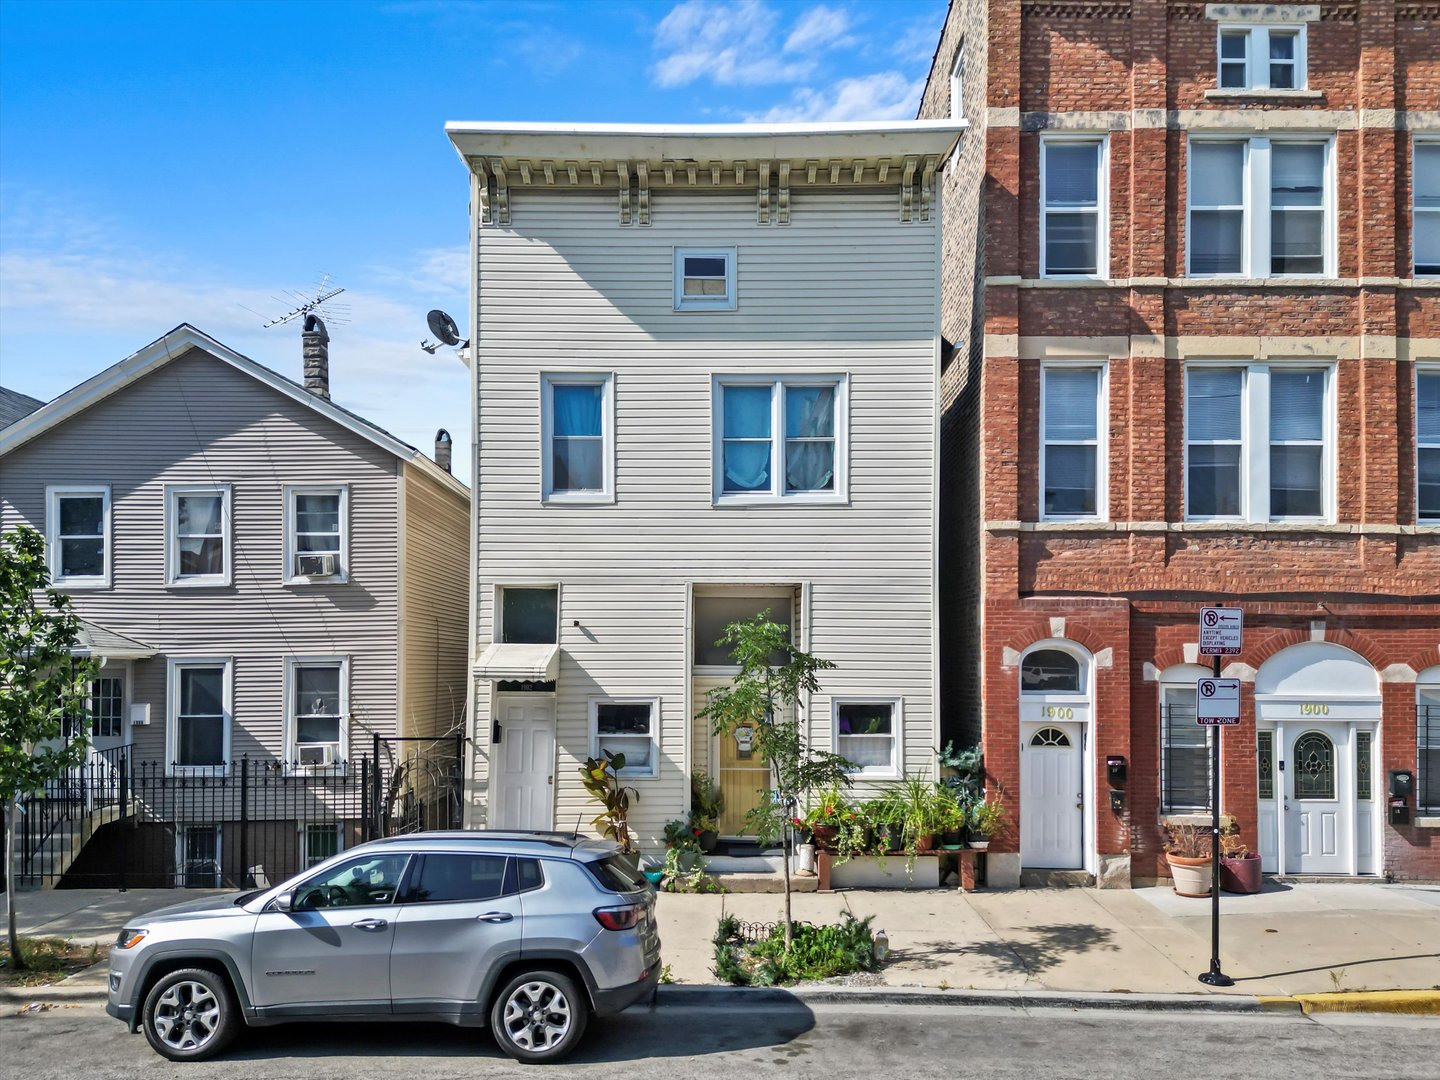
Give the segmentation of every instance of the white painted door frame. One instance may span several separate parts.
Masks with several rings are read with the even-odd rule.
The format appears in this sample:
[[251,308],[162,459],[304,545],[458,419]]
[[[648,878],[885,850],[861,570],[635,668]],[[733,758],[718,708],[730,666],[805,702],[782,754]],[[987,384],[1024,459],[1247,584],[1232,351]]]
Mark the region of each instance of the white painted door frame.
[[1026,845],[1025,808],[1030,795],[1027,791],[1027,755],[1036,751],[1028,743],[1038,731],[1053,726],[1080,744],[1073,749],[1079,774],[1076,778],[1080,803],[1077,812],[1080,826],[1077,867],[1042,867],[1049,869],[1082,869],[1094,874],[1095,868],[1093,767],[1093,744],[1088,716],[1082,719],[1074,707],[1059,707],[1067,718],[1023,719],[1020,725],[1021,782],[1020,799],[1020,843],[1022,868],[1028,865],[1041,866],[1036,862],[1027,862],[1025,858]]
[[[496,723],[506,725],[505,710],[512,705],[548,707],[549,756],[545,766],[545,783],[548,796],[537,799],[531,805],[532,816],[544,819],[527,821],[523,827],[540,830],[554,829],[556,793],[555,779],[557,747],[556,726],[557,699],[555,693],[497,693],[493,694],[491,715],[492,733]],[[490,828],[500,827],[497,823],[498,811],[505,788],[504,773],[498,768],[497,751],[504,752],[506,738],[514,739],[512,734],[508,736],[502,731],[501,747],[490,742],[490,758],[487,824]],[[540,776],[538,768],[531,776]],[[525,719],[527,725],[531,717],[527,715]]]

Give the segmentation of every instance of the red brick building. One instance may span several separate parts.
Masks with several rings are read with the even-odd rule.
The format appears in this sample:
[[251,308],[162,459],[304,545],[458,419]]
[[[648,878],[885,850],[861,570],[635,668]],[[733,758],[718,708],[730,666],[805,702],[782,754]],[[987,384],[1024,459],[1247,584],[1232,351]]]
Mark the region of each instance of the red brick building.
[[[1306,5],[1213,4],[1159,0],[952,0],[920,116],[966,115],[973,127],[945,171],[945,339],[942,518],[946,728],[958,741],[982,739],[989,783],[1011,808],[1012,828],[991,846],[991,881],[1016,882],[1024,871],[1069,870],[1115,886],[1165,875],[1162,822],[1209,810],[1207,734],[1194,722],[1198,608],[1219,601],[1245,610],[1245,648],[1224,670],[1242,680],[1242,725],[1222,732],[1221,802],[1272,873],[1440,879],[1440,3],[1346,0]],[[1391,770],[1415,774],[1404,825],[1390,823]]]

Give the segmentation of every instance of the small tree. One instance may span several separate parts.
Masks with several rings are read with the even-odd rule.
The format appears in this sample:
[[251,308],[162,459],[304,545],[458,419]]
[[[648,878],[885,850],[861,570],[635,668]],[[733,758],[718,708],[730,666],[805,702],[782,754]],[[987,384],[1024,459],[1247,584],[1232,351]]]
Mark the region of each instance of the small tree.
[[[81,722],[91,670],[89,661],[77,661],[72,654],[79,637],[79,621],[71,609],[69,597],[51,588],[43,538],[25,525],[0,537],[0,800],[5,809],[5,863],[8,939],[12,969],[25,967],[17,936],[15,831],[23,797],[44,787],[84,760],[87,736],[86,725]],[[67,718],[75,722],[67,732]]]
[[[836,664],[792,647],[789,627],[771,621],[768,610],[748,620],[728,625],[718,644],[731,647],[732,657],[739,670],[729,685],[712,689],[699,716],[709,720],[716,735],[730,738],[741,726],[752,729],[752,747],[769,765],[773,787],[768,799],[747,813],[747,825],[764,841],[783,837],[784,911],[785,948],[788,952],[793,940],[790,864],[790,827],[800,800],[811,790],[849,785],[851,764],[840,756],[813,748],[798,718],[796,707],[802,695],[819,690],[817,671],[834,668]],[[783,665],[771,663],[777,654],[789,657]],[[793,711],[788,719],[781,715],[786,709]]]

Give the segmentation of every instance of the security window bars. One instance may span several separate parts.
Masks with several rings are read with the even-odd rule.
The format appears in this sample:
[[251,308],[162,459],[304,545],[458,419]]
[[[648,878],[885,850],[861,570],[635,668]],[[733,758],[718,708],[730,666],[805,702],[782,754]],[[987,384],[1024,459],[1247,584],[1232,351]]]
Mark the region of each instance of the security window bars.
[[1421,523],[1440,524],[1440,369],[1417,369],[1416,380],[1417,507],[1417,518]]
[[625,757],[625,766],[618,774],[628,778],[658,776],[658,724],[659,702],[655,698],[640,699],[591,699],[590,708],[592,755],[599,757],[606,751]]
[[786,379],[719,379],[715,389],[717,439],[716,501],[825,500],[843,496],[843,425],[845,380],[829,376]]
[[109,582],[109,488],[50,487],[48,491],[47,536],[52,582],[59,587],[103,587]]
[[857,777],[894,777],[899,775],[899,743],[897,718],[898,702],[893,700],[879,701],[837,700],[834,704],[834,752],[850,762]]
[[718,248],[714,249],[676,249],[674,260],[674,310],[732,310],[736,308],[736,248]]
[[1098,138],[1050,138],[1042,141],[1041,187],[1042,213],[1041,255],[1043,276],[1068,277],[1105,276],[1107,215],[1103,203],[1107,187],[1103,173],[1105,154],[1105,140]]
[[1417,689],[1417,738],[1416,811],[1422,814],[1440,814],[1440,684],[1421,685]]
[[309,869],[342,851],[341,836],[342,825],[328,821],[327,823],[304,823],[301,827],[301,870]]
[[91,722],[91,737],[96,738],[119,738],[123,733],[123,678],[107,676],[91,680],[89,701]]
[[1198,725],[1196,717],[1196,691],[1193,685],[1163,687],[1161,718],[1161,767],[1162,813],[1196,812],[1210,810],[1211,755],[1209,749],[1212,727]]
[[220,827],[216,825],[187,825],[180,830],[178,884],[187,888],[215,888],[221,886],[220,853]]
[[590,502],[613,497],[611,478],[613,408],[610,399],[611,378],[607,375],[546,374],[542,376],[543,494],[546,501],[571,501]]
[[1218,85],[1223,90],[1287,90],[1302,89],[1306,85],[1305,36],[1303,27],[1254,26],[1250,27],[1221,27],[1218,32]]
[[1415,275],[1440,275],[1440,140],[1428,141],[1416,141],[1413,150],[1412,256]]
[[1044,443],[1041,470],[1043,517],[1066,519],[1103,517],[1103,495],[1100,482],[1102,471],[1101,448],[1102,369],[1098,367],[1079,367],[1067,365],[1047,365],[1042,370],[1042,426]]

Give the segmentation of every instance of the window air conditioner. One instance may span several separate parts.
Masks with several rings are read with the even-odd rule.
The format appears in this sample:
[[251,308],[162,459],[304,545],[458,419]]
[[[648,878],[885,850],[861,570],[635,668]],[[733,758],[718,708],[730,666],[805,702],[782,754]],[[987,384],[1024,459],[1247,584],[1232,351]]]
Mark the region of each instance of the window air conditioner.
[[328,743],[320,744],[303,744],[298,747],[298,764],[302,767],[328,767],[334,765],[335,744]]
[[333,576],[336,572],[336,557],[332,555],[297,555],[298,565],[298,575],[304,577],[326,577]]

